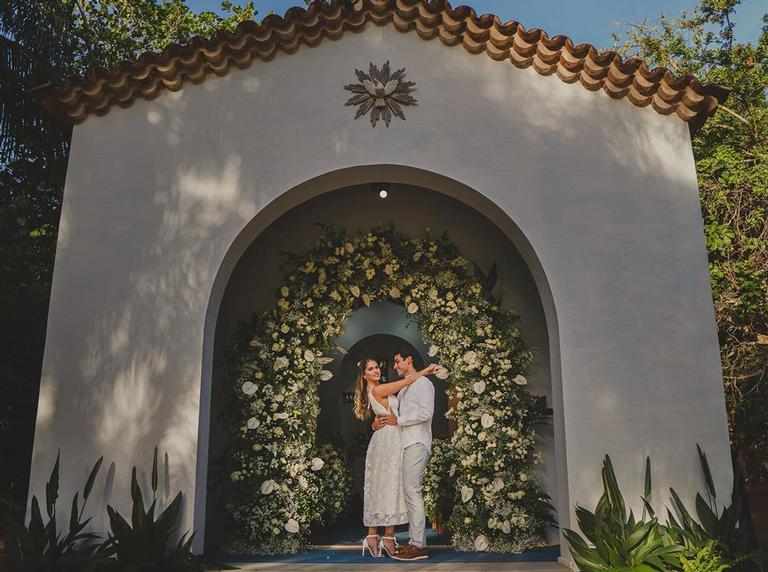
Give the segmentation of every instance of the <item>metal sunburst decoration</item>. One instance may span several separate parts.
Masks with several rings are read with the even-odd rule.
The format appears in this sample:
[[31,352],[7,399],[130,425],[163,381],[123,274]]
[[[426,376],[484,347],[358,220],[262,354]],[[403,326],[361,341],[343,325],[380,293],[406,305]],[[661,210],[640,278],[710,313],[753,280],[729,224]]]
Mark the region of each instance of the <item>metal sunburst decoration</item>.
[[414,90],[414,82],[404,81],[405,67],[390,74],[390,65],[388,60],[380,69],[371,62],[368,74],[360,70],[354,70],[361,83],[345,85],[344,89],[350,91],[354,94],[344,105],[349,106],[359,106],[353,119],[357,119],[369,113],[371,125],[375,127],[378,120],[382,118],[388,128],[393,116],[406,120],[402,107],[416,105],[417,100],[409,94]]

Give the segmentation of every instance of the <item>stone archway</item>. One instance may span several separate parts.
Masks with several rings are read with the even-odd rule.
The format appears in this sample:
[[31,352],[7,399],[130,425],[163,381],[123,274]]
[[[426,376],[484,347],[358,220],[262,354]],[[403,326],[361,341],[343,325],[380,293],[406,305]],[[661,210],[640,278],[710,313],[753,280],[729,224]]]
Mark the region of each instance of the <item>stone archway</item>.
[[[553,364],[558,363],[557,352],[552,350],[556,345],[556,329],[552,329],[552,323],[556,323],[551,300],[542,295],[542,284],[543,272],[534,256],[532,265],[530,259],[533,251],[513,222],[489,201],[474,191],[460,184],[424,171],[394,166],[378,166],[358,168],[332,173],[304,184],[284,194],[247,225],[234,242],[216,278],[216,284],[225,286],[233,267],[226,264],[228,257],[230,263],[236,263],[250,242],[256,239],[267,226],[285,212],[304,201],[350,184],[383,181],[398,183],[414,183],[457,199],[466,205],[473,207],[499,227],[521,253],[532,272],[544,307],[549,335],[549,352],[551,361],[550,368],[552,379],[553,405],[558,406],[559,375]],[[216,312],[211,312],[221,301],[221,291],[218,300],[213,295],[208,311],[206,331],[215,324]],[[201,448],[207,443],[203,424],[208,412],[201,410]],[[556,463],[560,462],[562,441],[555,432]],[[562,497],[559,493],[565,486],[558,479],[565,474],[558,466],[557,494],[559,502]],[[200,530],[205,521],[199,520],[198,504],[195,513],[195,528]],[[198,461],[198,479],[201,459],[207,459],[207,451],[201,452]],[[211,359],[212,345],[207,345],[206,359]],[[543,289],[546,293],[549,289],[544,279]],[[213,341],[206,334],[206,345]],[[554,423],[558,424],[558,416],[556,412]],[[205,373],[211,374],[206,367]],[[196,504],[201,500],[197,497]]]

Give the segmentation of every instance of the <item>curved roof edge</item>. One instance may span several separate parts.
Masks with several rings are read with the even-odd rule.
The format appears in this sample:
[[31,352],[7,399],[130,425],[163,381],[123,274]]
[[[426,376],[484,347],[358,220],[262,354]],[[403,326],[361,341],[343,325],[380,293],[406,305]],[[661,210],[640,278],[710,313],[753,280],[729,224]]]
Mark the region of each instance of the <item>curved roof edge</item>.
[[296,7],[289,9],[284,16],[269,15],[260,22],[244,21],[232,32],[220,29],[209,38],[195,37],[184,45],[172,44],[160,52],[146,52],[136,59],[121,62],[113,69],[95,68],[82,77],[70,77],[62,86],[44,85],[33,90],[46,108],[58,118],[69,123],[81,123],[90,115],[105,115],[113,106],[128,107],[137,99],[152,99],[164,90],[177,91],[187,82],[199,83],[211,75],[224,76],[232,67],[247,68],[255,60],[270,61],[278,52],[293,53],[302,45],[316,46],[325,38],[340,39],[346,31],[359,32],[368,24],[391,25],[401,32],[414,32],[426,40],[437,39],[449,46],[461,45],[472,54],[485,54],[494,60],[507,61],[519,68],[533,67],[540,75],[555,75],[566,83],[579,83],[590,91],[602,90],[615,100],[625,98],[638,107],[652,106],[659,114],[675,114],[688,123],[693,135],[728,97],[729,89],[715,84],[702,85],[692,74],[676,77],[666,68],[649,69],[640,58],[624,59],[614,51],[600,52],[590,44],[574,45],[570,38],[560,35],[551,38],[540,29],[527,30],[517,21],[503,22],[493,14],[479,16],[468,6],[453,8],[447,0],[356,0],[352,3],[341,0],[315,0],[308,8]]

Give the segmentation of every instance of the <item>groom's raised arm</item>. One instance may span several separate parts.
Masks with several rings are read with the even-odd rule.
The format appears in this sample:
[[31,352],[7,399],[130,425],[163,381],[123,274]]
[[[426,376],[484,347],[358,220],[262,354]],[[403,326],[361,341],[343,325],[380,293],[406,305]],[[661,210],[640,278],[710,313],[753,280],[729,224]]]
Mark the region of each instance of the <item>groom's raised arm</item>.
[[433,417],[434,411],[434,398],[435,392],[433,384],[427,379],[417,381],[408,389],[408,399],[413,399],[413,403],[409,404],[406,411],[397,416],[397,424],[401,426],[408,426],[428,421]]

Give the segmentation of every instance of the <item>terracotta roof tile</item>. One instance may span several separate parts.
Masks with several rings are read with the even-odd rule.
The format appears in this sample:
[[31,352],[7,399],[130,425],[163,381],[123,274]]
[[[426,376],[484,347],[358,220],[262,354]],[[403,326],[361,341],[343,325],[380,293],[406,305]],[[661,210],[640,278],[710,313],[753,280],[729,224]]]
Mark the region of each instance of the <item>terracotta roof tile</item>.
[[80,123],[91,114],[104,115],[115,105],[128,108],[137,98],[152,99],[163,90],[178,91],[186,82],[199,83],[210,75],[225,75],[231,67],[246,68],[255,60],[269,61],[279,52],[294,53],[302,45],[315,46],[325,38],[338,39],[347,31],[360,32],[367,24],[392,25],[401,32],[414,32],[424,39],[437,39],[449,46],[462,45],[470,54],[484,53],[496,61],[508,60],[518,68],[533,67],[540,75],[555,75],[568,84],[578,82],[591,91],[602,90],[614,99],[626,98],[636,106],[650,105],[661,114],[675,113],[689,124],[692,132],[698,129],[727,97],[729,89],[716,85],[702,85],[692,74],[675,78],[667,68],[648,69],[644,62],[636,58],[624,60],[613,51],[599,52],[588,43],[574,46],[570,38],[560,35],[551,38],[539,29],[526,30],[518,21],[503,22],[491,14],[478,16],[472,8],[465,6],[454,8],[445,0],[356,0],[353,7],[339,0],[313,2],[308,8],[293,7],[283,17],[269,15],[260,23],[248,21],[240,23],[234,32],[218,31],[211,38],[195,37],[185,45],[172,44],[159,53],[147,52],[134,60],[124,61],[112,69],[96,68],[82,77],[72,77],[60,86],[45,85],[35,90],[48,110],[67,122]]

